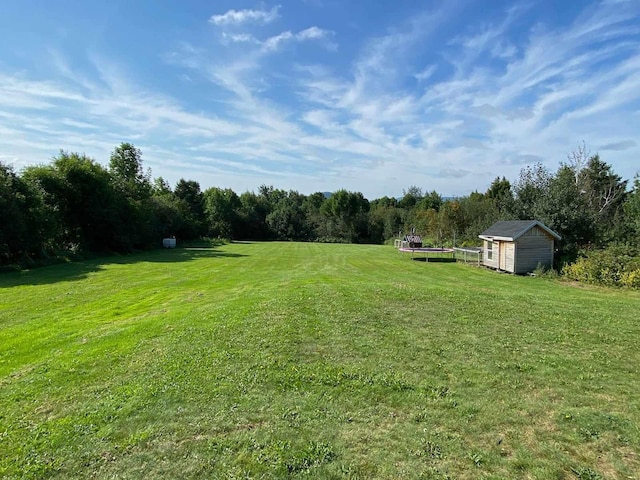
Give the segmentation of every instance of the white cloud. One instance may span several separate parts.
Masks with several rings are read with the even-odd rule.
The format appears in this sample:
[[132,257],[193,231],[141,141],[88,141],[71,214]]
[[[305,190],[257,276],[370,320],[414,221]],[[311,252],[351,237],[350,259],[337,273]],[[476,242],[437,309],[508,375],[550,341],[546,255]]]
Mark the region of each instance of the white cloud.
[[491,50],[491,54],[493,57],[500,58],[506,60],[510,59],[516,56],[518,52],[517,47],[507,41],[500,41],[495,43]]
[[276,51],[281,43],[294,38],[294,35],[289,31],[285,31],[276,36],[271,37],[266,40],[262,43],[263,50],[268,51]]
[[223,14],[214,15],[210,17],[209,22],[216,25],[237,25],[249,22],[256,22],[265,24],[273,21],[278,18],[279,14],[278,11],[281,6],[277,5],[270,10],[254,10],[250,9],[238,10],[230,10]]
[[304,113],[302,117],[305,122],[312,126],[326,130],[333,127],[338,129],[340,128],[335,119],[332,110],[313,110]]
[[413,75],[419,82],[424,82],[431,78],[437,69],[437,65],[429,65],[419,72]]
[[467,170],[461,169],[446,168],[439,171],[438,174],[439,176],[453,178],[461,178],[471,174],[471,172]]
[[301,31],[296,34],[296,38],[299,40],[318,39],[326,37],[330,33],[326,30],[324,30],[315,26],[311,27]]
[[[412,183],[448,195],[484,189],[497,174],[514,180],[523,164],[539,161],[554,169],[572,145],[583,139],[613,156],[629,171],[639,152],[636,142],[640,93],[640,42],[631,5],[617,6],[600,4],[569,25],[557,29],[543,25],[512,35],[516,13],[507,12],[493,24],[472,25],[452,43],[442,36],[457,16],[445,8],[421,14],[374,37],[364,35],[352,49],[345,44],[340,53],[356,51],[353,57],[340,57],[341,63],[321,64],[328,55],[312,55],[284,46],[311,40],[327,48],[337,33],[314,26],[300,30],[293,28],[265,39],[232,27],[249,22],[266,22],[261,15],[240,13],[266,10],[244,10],[219,16],[220,38],[234,47],[182,44],[163,59],[176,69],[176,77],[187,73],[192,82],[186,86],[198,99],[158,92],[128,71],[125,63],[119,68],[99,57],[92,59],[96,75],[84,80],[60,55],[52,60],[59,77],[42,82],[37,75],[0,74],[0,151],[20,163],[26,158],[45,160],[61,148],[84,151],[103,160],[117,143],[135,138],[155,176],[196,178],[204,186],[225,185],[240,191],[265,183],[306,192],[344,188],[361,191],[369,198],[397,193]],[[300,52],[313,64],[300,66]]]
[[[332,32],[314,26],[294,34],[290,31],[286,31],[267,39],[262,43],[262,47],[265,52],[277,51],[281,44],[290,41],[303,42],[309,40],[319,40],[324,39],[331,35]],[[329,43],[325,45],[329,48],[335,48],[335,44]]]
[[226,41],[236,43],[252,43],[256,44],[260,42],[252,35],[246,33],[238,34],[230,34],[226,32],[223,32],[222,35],[223,40]]

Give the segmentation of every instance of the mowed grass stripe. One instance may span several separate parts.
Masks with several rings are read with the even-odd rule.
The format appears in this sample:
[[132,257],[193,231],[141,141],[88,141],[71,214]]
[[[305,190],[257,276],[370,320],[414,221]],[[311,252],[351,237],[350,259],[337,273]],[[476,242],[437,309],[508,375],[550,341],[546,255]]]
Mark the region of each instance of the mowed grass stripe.
[[351,478],[632,478],[639,470],[639,402],[637,292],[578,287],[558,282],[506,275],[464,265],[415,262],[388,247],[291,243],[235,243],[212,249],[177,249],[56,266],[0,277],[0,433],[0,475],[12,478],[281,478],[286,477]]

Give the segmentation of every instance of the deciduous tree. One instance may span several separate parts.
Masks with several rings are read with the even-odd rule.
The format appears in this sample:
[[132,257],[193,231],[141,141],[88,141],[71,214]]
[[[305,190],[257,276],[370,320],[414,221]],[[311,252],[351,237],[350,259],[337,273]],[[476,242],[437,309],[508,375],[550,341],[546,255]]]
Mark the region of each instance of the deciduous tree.
[[239,198],[233,190],[213,187],[208,189],[204,193],[204,210],[207,230],[209,235],[216,237],[229,238],[234,238],[237,232],[239,223],[239,217],[238,212],[241,204]]

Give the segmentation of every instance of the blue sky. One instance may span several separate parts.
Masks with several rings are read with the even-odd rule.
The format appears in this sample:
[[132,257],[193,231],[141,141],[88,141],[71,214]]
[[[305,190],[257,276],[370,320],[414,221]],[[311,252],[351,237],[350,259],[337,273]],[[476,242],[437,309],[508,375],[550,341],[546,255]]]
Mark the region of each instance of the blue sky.
[[625,178],[631,179],[640,169],[640,4],[638,0],[578,1],[375,1],[303,0],[270,2],[118,0],[81,2],[68,0],[23,0],[4,3],[0,17],[0,160],[17,168],[46,162],[61,149],[84,153],[107,165],[110,153],[120,142],[131,142],[142,150],[145,166],[174,185],[179,178],[198,180],[203,189],[212,186],[229,187],[240,193],[266,184],[307,193],[345,189],[362,192],[368,199],[399,195],[411,185],[448,196],[485,190],[498,174],[514,181],[524,166],[539,161],[554,171],[583,142]]

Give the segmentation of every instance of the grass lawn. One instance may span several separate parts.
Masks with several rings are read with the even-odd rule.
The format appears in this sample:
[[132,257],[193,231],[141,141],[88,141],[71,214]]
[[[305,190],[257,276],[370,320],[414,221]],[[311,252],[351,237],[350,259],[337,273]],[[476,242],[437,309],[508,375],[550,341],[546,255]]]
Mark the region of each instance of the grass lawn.
[[555,281],[507,275],[460,264],[412,261],[389,247],[290,243],[236,243],[211,249],[177,249],[47,267],[27,272],[0,275],[0,478],[291,478],[620,479],[640,478],[640,293],[578,286]]

